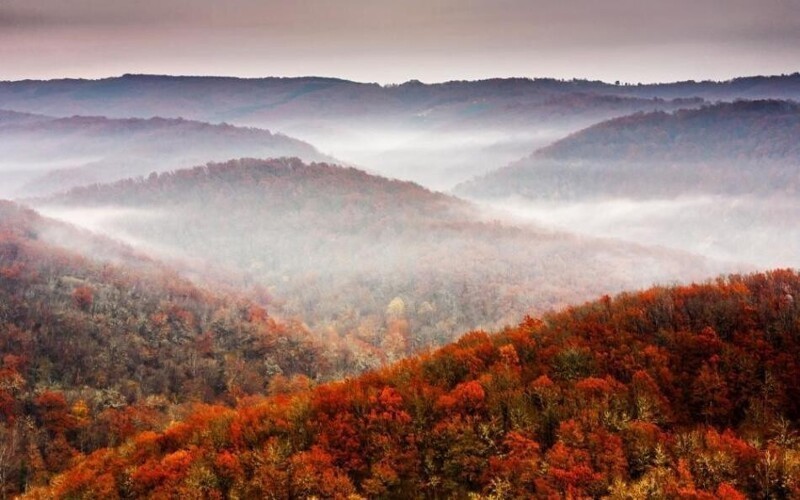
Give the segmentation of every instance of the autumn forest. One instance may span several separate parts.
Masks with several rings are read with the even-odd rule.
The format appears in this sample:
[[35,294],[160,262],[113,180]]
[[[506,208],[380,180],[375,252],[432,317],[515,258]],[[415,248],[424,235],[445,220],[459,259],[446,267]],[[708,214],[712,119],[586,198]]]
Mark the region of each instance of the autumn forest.
[[[376,1],[345,16],[326,2],[236,2],[230,13],[200,0],[189,9],[177,0],[131,2],[0,1],[0,499],[611,499],[795,499],[800,491],[800,73],[770,71],[747,57],[773,42],[772,62],[800,46],[800,10],[768,0],[757,14],[737,0],[706,12],[694,4],[677,34],[673,9],[613,0],[589,7],[591,22],[549,0],[484,5],[435,0],[405,12]],[[692,53],[707,54],[711,42],[733,52],[715,64],[686,62]],[[414,66],[424,81],[392,77]],[[767,18],[770,32],[745,35]],[[369,67],[377,84],[359,77]],[[747,45],[722,43],[733,34]]]

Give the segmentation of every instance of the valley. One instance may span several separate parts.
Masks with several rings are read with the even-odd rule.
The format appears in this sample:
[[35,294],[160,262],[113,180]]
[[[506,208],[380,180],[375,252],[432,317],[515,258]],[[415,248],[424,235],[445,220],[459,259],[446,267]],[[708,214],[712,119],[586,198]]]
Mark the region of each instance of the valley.
[[0,81],[0,495],[4,498],[450,498],[767,499],[800,497],[800,342],[800,104],[799,74],[663,83],[607,83],[588,79],[506,78],[380,84],[317,76],[255,78],[130,74],[115,77]]

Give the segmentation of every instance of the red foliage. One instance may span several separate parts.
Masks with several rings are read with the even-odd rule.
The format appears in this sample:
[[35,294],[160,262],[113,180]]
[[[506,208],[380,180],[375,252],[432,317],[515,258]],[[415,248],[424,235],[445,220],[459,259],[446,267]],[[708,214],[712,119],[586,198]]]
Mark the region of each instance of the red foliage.
[[94,294],[91,288],[86,286],[81,286],[74,289],[72,297],[76,307],[83,311],[89,311],[94,301]]
[[[105,451],[106,462],[99,462],[96,454],[76,460],[62,478],[76,478],[73,486],[60,478],[48,492],[64,497],[126,491],[123,471],[132,478],[136,494],[155,496],[187,496],[203,483],[209,497],[258,496],[346,498],[350,494],[379,497],[464,497],[471,493],[540,498],[640,497],[644,492],[663,498],[792,498],[800,484],[798,427],[800,368],[790,359],[800,359],[800,307],[778,300],[788,292],[800,297],[800,275],[785,270],[768,274],[731,278],[713,284],[654,290],[570,309],[495,335],[474,333],[438,351],[345,381],[317,386],[277,379],[272,397],[242,399],[237,409],[197,404],[183,419],[160,432],[142,431],[121,448]],[[39,418],[60,444],[75,429],[63,394],[43,392],[36,401]],[[51,453],[67,461],[74,451],[62,448]]]

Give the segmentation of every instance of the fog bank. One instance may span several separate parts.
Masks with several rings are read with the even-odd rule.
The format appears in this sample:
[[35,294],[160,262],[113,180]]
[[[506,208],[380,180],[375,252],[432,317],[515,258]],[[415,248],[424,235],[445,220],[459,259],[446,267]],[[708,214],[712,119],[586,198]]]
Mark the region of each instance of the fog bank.
[[800,204],[788,197],[774,197],[770,198],[714,196],[709,195],[664,199],[637,200],[624,198],[577,202],[535,201],[518,197],[484,203],[485,207],[499,209],[517,218],[576,233],[598,237],[609,237],[646,245],[654,245],[690,252],[727,263],[734,270],[750,268],[800,267],[800,228],[796,223],[800,215]]

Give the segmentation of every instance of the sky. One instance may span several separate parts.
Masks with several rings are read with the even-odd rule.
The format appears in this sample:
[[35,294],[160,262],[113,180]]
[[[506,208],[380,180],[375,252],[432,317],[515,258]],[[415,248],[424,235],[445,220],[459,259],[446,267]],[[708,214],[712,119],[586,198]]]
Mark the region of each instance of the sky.
[[0,0],[0,80],[41,79],[68,77],[96,78],[131,73],[243,76],[330,76],[369,82],[398,83],[413,79],[429,82],[511,76],[599,79],[634,83],[694,79],[725,79],[744,75],[793,73],[800,70],[800,0],[233,0]]

